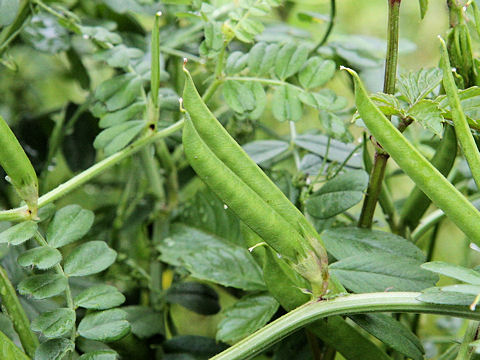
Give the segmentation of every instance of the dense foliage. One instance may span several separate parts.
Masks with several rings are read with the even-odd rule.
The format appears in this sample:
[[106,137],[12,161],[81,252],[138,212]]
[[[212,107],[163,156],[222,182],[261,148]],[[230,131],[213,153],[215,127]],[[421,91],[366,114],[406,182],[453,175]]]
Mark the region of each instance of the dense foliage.
[[[387,31],[378,37],[346,32],[337,13],[373,4],[332,0],[320,2],[265,0],[211,1],[185,0],[0,0],[0,162],[3,179],[0,183],[0,359],[187,359],[337,359],[360,360],[405,359],[479,359],[480,269],[475,267],[480,243],[479,196],[480,60],[475,56],[480,44],[480,12],[476,1],[450,0],[430,10],[428,0],[414,1],[417,13],[403,17],[401,0],[385,0],[368,21],[387,23]],[[398,54],[413,54],[417,45],[400,37],[403,25],[421,23],[431,10],[444,15],[444,32],[418,41],[438,45],[441,55],[412,69],[398,66]],[[461,256],[446,258],[438,255],[441,248]]]

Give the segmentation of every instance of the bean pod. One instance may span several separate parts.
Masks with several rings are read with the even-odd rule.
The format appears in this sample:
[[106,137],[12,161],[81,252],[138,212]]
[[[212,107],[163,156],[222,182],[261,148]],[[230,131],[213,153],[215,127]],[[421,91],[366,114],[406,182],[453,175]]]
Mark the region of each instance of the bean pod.
[[205,105],[197,91],[189,72],[185,69],[186,79],[183,97],[183,104],[187,112],[183,138],[184,150],[188,161],[199,176],[237,215],[240,219],[295,268],[303,276],[310,282],[315,295],[320,296],[326,291],[328,275],[327,255],[319,236],[312,226],[296,208],[250,158],[221,125]]
[[472,204],[422,155],[418,152],[384,115],[372,101],[369,97],[357,73],[353,70],[344,68],[352,75],[356,89],[355,94],[357,110],[370,132],[402,169],[431,200],[438,207],[443,210],[450,219],[475,243],[480,244],[480,214]]
[[31,163],[17,139],[3,118],[0,115],[0,164],[7,174],[10,182],[14,186],[20,197],[24,200],[28,207],[32,217],[36,217],[37,211],[38,189],[38,179]]

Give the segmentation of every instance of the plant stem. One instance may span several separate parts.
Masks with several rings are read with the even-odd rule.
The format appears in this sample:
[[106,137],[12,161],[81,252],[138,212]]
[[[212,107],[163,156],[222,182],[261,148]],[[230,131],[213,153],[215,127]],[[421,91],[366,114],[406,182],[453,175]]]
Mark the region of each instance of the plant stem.
[[[139,139],[122,150],[112,155],[101,161],[52,190],[39,198],[38,203],[38,207],[40,208],[58,199],[79,187],[93,178],[99,175],[124,159],[134,154],[144,147],[168,136],[183,128],[184,121],[183,119],[168,127]],[[21,221],[29,219],[29,214],[25,205],[14,209],[0,211],[0,221]]]
[[295,122],[291,121],[289,122],[290,128],[290,146],[292,147],[293,159],[294,157],[295,164],[297,171],[300,167],[300,158],[298,150],[295,146],[295,139],[297,135],[296,129]]
[[[388,28],[387,51],[385,67],[384,90],[385,94],[395,94],[395,87],[398,58],[399,22],[399,16],[401,0],[389,0]],[[389,155],[383,151],[376,150],[373,166],[359,221],[358,226],[364,228],[371,228],[375,209],[382,186],[386,167]]]
[[[67,285],[65,291],[65,300],[68,308],[75,311],[75,308],[73,298],[68,280],[68,277],[63,270],[62,266],[60,264],[56,264],[54,267],[55,272],[60,275],[61,275],[67,279]],[[42,247],[49,247],[49,245],[41,233],[37,230],[34,236],[34,238],[38,245]],[[75,323],[71,332],[70,338],[74,344],[75,342],[76,332]]]
[[479,324],[477,321],[469,321],[464,337],[459,349],[457,356],[454,360],[467,360],[471,359],[475,349],[469,346],[471,342],[475,340],[478,336]]
[[380,293],[354,294],[326,301],[318,301],[310,302],[290,312],[269,324],[211,359],[212,360],[239,360],[253,357],[290,334],[316,320],[335,315],[346,315],[377,312],[422,313],[448,315],[476,320],[480,320],[480,311],[472,311],[466,306],[441,305],[425,303],[415,299],[421,294],[416,292],[384,292]]
[[310,54],[314,54],[318,49],[326,43],[333,29],[335,23],[336,11],[336,0],[330,0],[330,17],[328,26],[326,31],[324,35],[320,41],[310,52]]
[[35,335],[30,328],[30,322],[16,294],[15,289],[11,283],[4,268],[0,266],[0,290],[2,305],[5,309],[8,316],[11,320],[26,353],[33,359],[35,351],[39,344],[38,338]]

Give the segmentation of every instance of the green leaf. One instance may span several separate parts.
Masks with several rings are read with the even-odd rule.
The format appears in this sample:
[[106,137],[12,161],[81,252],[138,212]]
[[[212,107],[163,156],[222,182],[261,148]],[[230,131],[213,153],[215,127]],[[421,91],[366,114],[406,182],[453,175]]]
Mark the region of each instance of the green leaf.
[[88,309],[102,310],[112,308],[121,305],[125,300],[124,295],[120,292],[114,286],[106,285],[97,285],[86,289],[76,296],[74,300],[76,306],[81,307]]
[[34,15],[23,29],[21,35],[24,41],[36,50],[51,54],[57,54],[67,50],[70,46],[70,39],[68,30],[60,25],[59,22],[55,16],[44,12]]
[[443,128],[442,124],[444,120],[442,112],[437,103],[431,100],[421,100],[414,105],[407,111],[407,115],[414,119],[414,120],[418,122],[425,128],[431,131],[438,136],[442,137]]
[[0,233],[0,244],[7,243],[14,245],[19,245],[33,237],[38,227],[36,223],[32,221],[25,221],[11,227],[4,231]]
[[224,311],[224,319],[218,325],[218,329],[216,337],[217,341],[221,341],[229,343],[233,343],[249,335],[262,327],[268,322],[278,309],[279,304],[272,296],[265,294],[258,294],[260,295],[247,296],[239,300],[230,308]]
[[275,90],[272,103],[272,112],[275,118],[279,121],[298,121],[302,116],[303,111],[298,92],[294,87],[287,85],[281,85],[283,86],[278,86]]
[[244,69],[246,68],[248,60],[248,54],[245,54],[240,51],[235,51],[231,53],[227,59],[225,67],[225,73],[228,75],[234,75],[239,73]]
[[405,116],[404,112],[402,108],[399,100],[395,96],[391,94],[379,93],[373,93],[370,97],[379,108],[386,116],[399,115],[403,117]]
[[115,360],[119,358],[118,354],[115,351],[111,350],[98,350],[100,351],[95,351],[86,353],[79,357],[78,360]]
[[270,160],[283,153],[288,150],[289,146],[288,142],[276,140],[257,140],[243,145],[243,148],[256,164],[261,164]]
[[140,95],[140,92],[143,80],[139,77],[130,73],[117,76],[105,81],[99,85],[95,91],[95,98],[104,104],[109,111],[115,111],[123,108],[134,102],[136,98]]
[[[121,124],[136,117],[140,117],[145,108],[145,102],[139,101],[130,105],[123,109],[114,112],[110,112],[102,116],[99,123],[99,128],[106,128]],[[178,106],[178,96],[177,98],[177,108]]]
[[264,42],[259,42],[253,46],[248,55],[248,64],[249,72],[253,75],[262,75],[271,73],[274,67],[275,61],[280,47],[276,44],[268,44]]
[[0,27],[10,25],[15,19],[19,9],[20,1],[18,0],[0,0]]
[[451,286],[439,287],[434,287],[423,290],[421,295],[417,299],[424,302],[436,304],[448,305],[452,305],[469,306],[475,301],[476,297],[480,292],[478,287],[472,288],[465,288],[469,285],[455,285]]
[[243,113],[247,111],[252,111],[255,107],[255,100],[254,95],[247,85],[237,81],[227,80],[223,87],[223,95],[228,106],[232,108],[235,112],[239,113]]
[[43,313],[36,318],[32,321],[31,326],[32,330],[42,332],[43,335],[48,338],[58,338],[66,334],[71,331],[75,323],[75,311],[71,309],[65,308],[60,308],[52,311],[48,311]]
[[102,131],[96,138],[94,142],[94,147],[97,149],[104,149],[106,156],[110,155],[122,149],[127,145],[145,128],[146,124],[144,120],[131,120],[108,128]]
[[303,103],[307,105],[315,108],[319,110],[324,110],[333,112],[341,110],[348,104],[346,98],[338,96],[330,89],[322,89],[319,91],[314,93],[308,92],[303,92],[299,94],[299,98]]
[[422,268],[435,273],[446,276],[471,284],[476,285],[480,285],[480,273],[472,269],[466,268],[462,266],[451,264],[445,262],[439,261],[433,261],[421,265]]
[[[322,159],[327,152],[328,137],[323,135],[303,134],[297,136],[294,140],[295,144],[300,147],[313,153],[319,155]],[[328,160],[332,162],[342,163],[356,147],[352,143],[347,144],[331,138],[328,154]],[[348,160],[346,165],[353,168],[362,168],[363,166],[362,161],[360,156],[353,156]]]
[[128,47],[122,44],[110,48],[99,52],[94,55],[95,59],[104,61],[109,65],[113,67],[118,67],[123,68],[129,66],[132,60],[133,59],[137,59],[143,56],[144,54],[140,49]]
[[335,62],[331,60],[325,60],[318,57],[312,57],[307,61],[298,75],[299,81],[302,87],[306,89],[309,89],[321,86],[328,82],[333,76],[335,72],[336,66]]
[[115,261],[117,254],[113,249],[109,248],[107,244],[103,241],[90,241],[75,248],[66,258],[64,264],[64,270],[67,275],[71,277],[74,276],[85,276],[95,274],[104,270],[110,266]]
[[51,297],[59,294],[65,290],[67,286],[67,279],[63,276],[59,274],[43,274],[41,275],[34,275],[23,280],[18,284],[18,290],[20,294],[25,295],[29,295],[36,299],[43,299]]
[[276,57],[275,66],[275,74],[279,79],[284,80],[298,72],[306,62],[308,57],[308,48],[304,45],[299,45],[293,42],[289,42],[281,47]]
[[264,30],[264,26],[260,21],[246,17],[243,17],[232,29],[236,37],[241,41],[249,43],[253,42],[255,35],[259,34]]
[[150,308],[145,306],[128,306],[121,309],[127,313],[127,319],[131,326],[131,332],[140,338],[148,338],[154,335],[164,333],[163,322],[163,317],[161,313],[157,312]]
[[115,341],[120,339],[127,335],[130,331],[130,325],[127,320],[127,314],[125,311],[118,309],[111,309],[86,315],[79,324],[78,329],[78,333],[82,336],[88,339],[106,342]]
[[320,110],[319,113],[319,118],[321,126],[323,127],[327,135],[335,139],[338,139],[345,142],[352,142],[353,140],[351,135],[348,131],[348,127],[347,123],[334,113],[327,111]]
[[330,265],[330,271],[344,286],[357,293],[368,292],[397,291],[420,291],[435,284],[438,279],[438,277],[421,268],[417,260],[396,255],[373,254],[369,255],[364,254],[346,258]]
[[417,337],[406,327],[401,323],[388,315],[382,314],[363,314],[359,315],[349,316],[355,323],[390,347],[405,355],[409,358],[416,360],[422,360],[424,359],[423,355],[425,352],[421,343]]
[[362,200],[363,196],[368,184],[368,174],[362,170],[355,170],[341,174],[330,180],[311,196],[307,200],[305,205],[308,212],[311,216],[322,219],[326,219],[339,214],[347,210]]
[[90,229],[94,220],[94,215],[92,211],[81,208],[79,205],[73,204],[75,205],[68,205],[59,210],[55,215],[48,227],[46,235],[47,240],[50,246],[57,248],[61,247],[81,239]]
[[253,95],[255,104],[253,110],[248,113],[248,118],[255,120],[259,119],[263,113],[265,109],[267,103],[267,99],[265,91],[262,85],[258,82],[249,82],[245,84],[249,90]]
[[48,246],[43,246],[28,250],[22,253],[17,259],[18,264],[24,267],[31,266],[35,266],[39,269],[43,270],[48,269],[59,263],[62,259],[61,253],[56,249],[52,248]]
[[419,0],[419,2],[421,18],[422,19],[424,18],[428,9],[428,0]]
[[[0,330],[0,359],[28,360],[30,359],[19,347],[15,345],[15,343],[2,332]],[[0,5],[0,13],[1,11],[1,2]]]
[[225,286],[229,286],[239,288],[246,290],[263,290],[265,287],[262,276],[261,270],[255,262],[250,253],[245,249],[226,240],[187,226],[178,224],[173,226],[169,237],[165,238],[158,247],[160,254],[160,259],[165,262],[174,265],[180,265],[186,267],[191,273],[193,277],[218,283]]
[[79,26],[79,30],[83,33],[82,34],[100,42],[105,42],[110,43],[114,45],[122,42],[121,36],[108,30],[102,26]]
[[35,353],[35,360],[62,360],[67,353],[74,351],[75,345],[70,339],[61,338],[59,339],[52,339],[42,343],[37,349]]
[[424,256],[421,250],[410,241],[397,235],[383,231],[355,228],[336,228],[327,230],[322,233],[322,238],[329,253],[334,257],[339,260],[353,256],[363,254],[368,255],[374,253],[384,254],[384,256],[399,254],[416,260],[419,262],[424,262]]
[[398,78],[397,89],[405,98],[409,104],[414,104],[429,95],[440,83],[442,79],[442,71],[436,67],[431,69],[422,69],[418,71],[402,75]]
[[[458,93],[463,111],[467,117],[469,124],[476,129],[480,129],[480,87],[475,86],[464,90],[460,90]],[[445,94],[437,98],[436,101],[444,112],[444,117],[449,119],[453,119],[452,118],[449,101]]]
[[167,291],[165,298],[167,302],[181,305],[186,308],[199,314],[206,315],[212,315],[218,313],[220,310],[220,305],[218,295],[215,290],[208,286],[197,282],[192,282],[188,282],[176,283],[170,287]]
[[200,45],[200,54],[203,56],[211,57],[216,55],[221,49],[223,45],[222,23],[218,22],[207,22],[204,26],[204,35],[205,39]]

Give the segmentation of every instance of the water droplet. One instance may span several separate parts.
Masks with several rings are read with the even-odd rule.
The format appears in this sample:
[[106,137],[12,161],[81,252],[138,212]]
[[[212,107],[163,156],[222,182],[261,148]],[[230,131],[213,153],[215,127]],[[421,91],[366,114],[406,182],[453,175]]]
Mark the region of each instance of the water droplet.
[[223,207],[225,210],[229,208],[228,207],[225,203],[223,206]]

